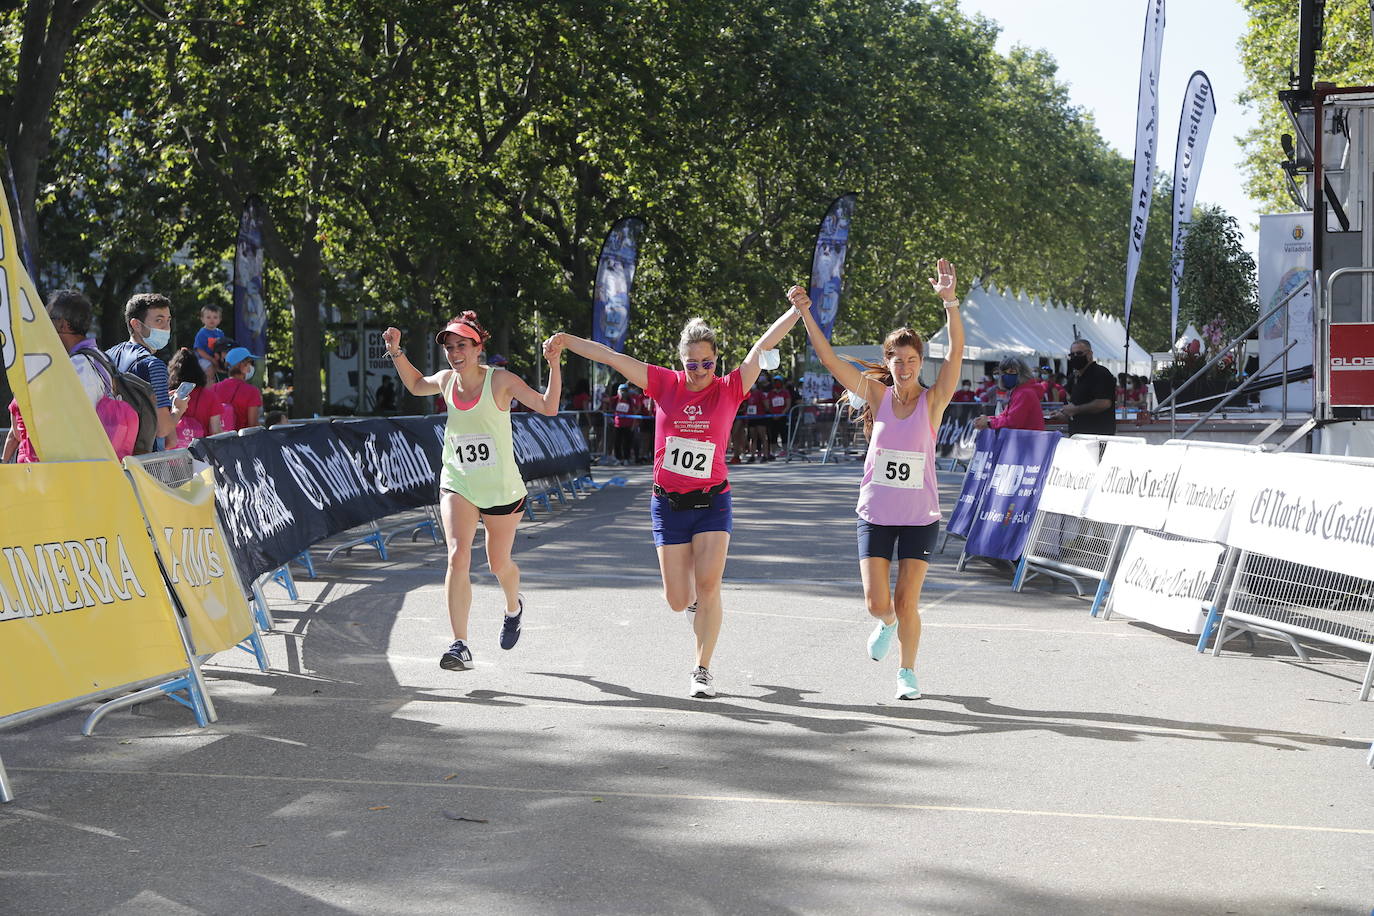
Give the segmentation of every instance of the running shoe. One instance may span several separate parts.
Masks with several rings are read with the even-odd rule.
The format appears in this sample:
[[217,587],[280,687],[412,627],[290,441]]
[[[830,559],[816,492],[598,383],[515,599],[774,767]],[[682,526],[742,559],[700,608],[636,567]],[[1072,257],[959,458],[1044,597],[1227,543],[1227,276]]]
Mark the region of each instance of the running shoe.
[[504,615],[502,628],[500,636],[500,645],[502,649],[507,650],[512,649],[519,640],[521,631],[523,610],[523,594],[518,594],[517,612],[513,615],[508,614]]
[[869,657],[875,661],[882,661],[889,651],[893,637],[897,628],[897,621],[890,625],[885,625],[880,620],[868,638],[867,645]]
[[897,687],[896,698],[902,700],[914,700],[921,699],[921,695],[913,669],[907,668],[899,668],[897,679]]
[[473,666],[472,655],[464,640],[455,640],[447,650],[441,656],[439,663],[441,668],[448,670],[470,670]]
[[689,693],[689,697],[696,698],[709,698],[717,696],[712,682],[713,678],[709,671],[704,667],[698,666],[692,674]]
[[697,610],[697,604],[698,603],[694,602],[685,609],[686,614],[695,614]]

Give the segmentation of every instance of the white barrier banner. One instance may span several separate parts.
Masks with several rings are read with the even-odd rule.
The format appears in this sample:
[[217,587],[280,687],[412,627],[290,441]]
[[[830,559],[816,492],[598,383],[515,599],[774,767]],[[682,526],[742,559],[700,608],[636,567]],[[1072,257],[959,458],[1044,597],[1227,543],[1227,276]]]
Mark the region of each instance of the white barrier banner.
[[1163,528],[1166,532],[1203,541],[1225,543],[1238,489],[1254,467],[1251,462],[1252,453],[1201,447],[1187,447],[1170,507]]
[[1163,528],[1184,455],[1185,449],[1128,442],[1108,442],[1099,464],[1093,489],[1088,498],[1084,512],[1085,517],[1098,521],[1155,529]]
[[1112,583],[1112,611],[1171,631],[1193,634],[1201,634],[1208,609],[1209,590],[1216,567],[1224,548],[1220,545],[1168,540],[1140,530],[1133,534]]
[[1082,516],[1087,499],[1093,488],[1097,473],[1100,448],[1098,440],[1083,440],[1064,438],[1058,442],[1051,464],[1049,472],[1045,477],[1038,506],[1038,510],[1074,516]]
[[1374,468],[1284,455],[1264,454],[1245,456],[1251,469],[1238,491],[1226,542],[1230,545],[1279,558],[1361,578],[1374,578]]

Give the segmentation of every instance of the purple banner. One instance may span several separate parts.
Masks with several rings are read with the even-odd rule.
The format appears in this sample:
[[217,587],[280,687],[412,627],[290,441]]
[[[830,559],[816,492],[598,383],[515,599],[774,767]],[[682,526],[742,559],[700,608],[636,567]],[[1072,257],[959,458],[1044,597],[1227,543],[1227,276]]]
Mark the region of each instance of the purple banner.
[[637,262],[639,244],[648,224],[640,217],[626,217],[615,222],[604,241],[599,258],[593,300],[593,320],[592,339],[620,352],[624,349],[630,317],[630,299]]
[[1015,561],[1020,558],[1038,504],[1041,486],[1060,436],[1058,431],[1002,430],[998,435],[997,457],[977,507],[965,550],[970,555]]
[[995,430],[985,429],[976,434],[973,454],[970,461],[961,492],[946,526],[948,532],[963,537],[967,537],[978,505],[997,458],[999,440]]
[[851,223],[858,196],[851,191],[839,197],[831,205],[819,227],[814,250],[809,292],[812,303],[812,313],[828,340],[831,335],[838,311],[842,289],[842,279]]
[[234,341],[259,358],[266,356],[267,340],[267,313],[263,287],[263,256],[262,233],[263,209],[261,200],[255,194],[247,199],[242,213],[237,237],[233,269]]

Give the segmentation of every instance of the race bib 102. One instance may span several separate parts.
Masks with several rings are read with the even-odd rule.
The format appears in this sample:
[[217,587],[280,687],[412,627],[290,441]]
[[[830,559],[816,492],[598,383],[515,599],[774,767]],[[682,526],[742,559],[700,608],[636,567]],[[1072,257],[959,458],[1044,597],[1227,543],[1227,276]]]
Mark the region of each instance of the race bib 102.
[[663,463],[665,469],[681,475],[707,480],[711,475],[714,456],[716,447],[714,442],[668,436],[665,441],[665,449]]
[[878,485],[896,488],[918,490],[924,488],[924,472],[926,457],[925,452],[912,452],[880,448],[875,451],[873,482]]

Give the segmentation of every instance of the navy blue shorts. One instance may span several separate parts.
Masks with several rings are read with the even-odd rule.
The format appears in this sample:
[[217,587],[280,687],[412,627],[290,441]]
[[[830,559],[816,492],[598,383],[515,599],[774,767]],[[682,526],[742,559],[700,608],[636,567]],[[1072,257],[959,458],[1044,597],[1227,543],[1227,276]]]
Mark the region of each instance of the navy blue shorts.
[[655,494],[651,496],[651,515],[655,546],[689,544],[698,533],[721,531],[728,533],[732,532],[732,493],[728,491],[711,496],[711,507],[704,509],[679,511],[671,509],[666,497]]
[[936,544],[939,525],[938,521],[922,526],[888,526],[873,524],[862,518],[857,518],[858,555],[861,560],[867,558],[879,558],[892,561],[895,548],[898,560],[913,559],[929,562]]

